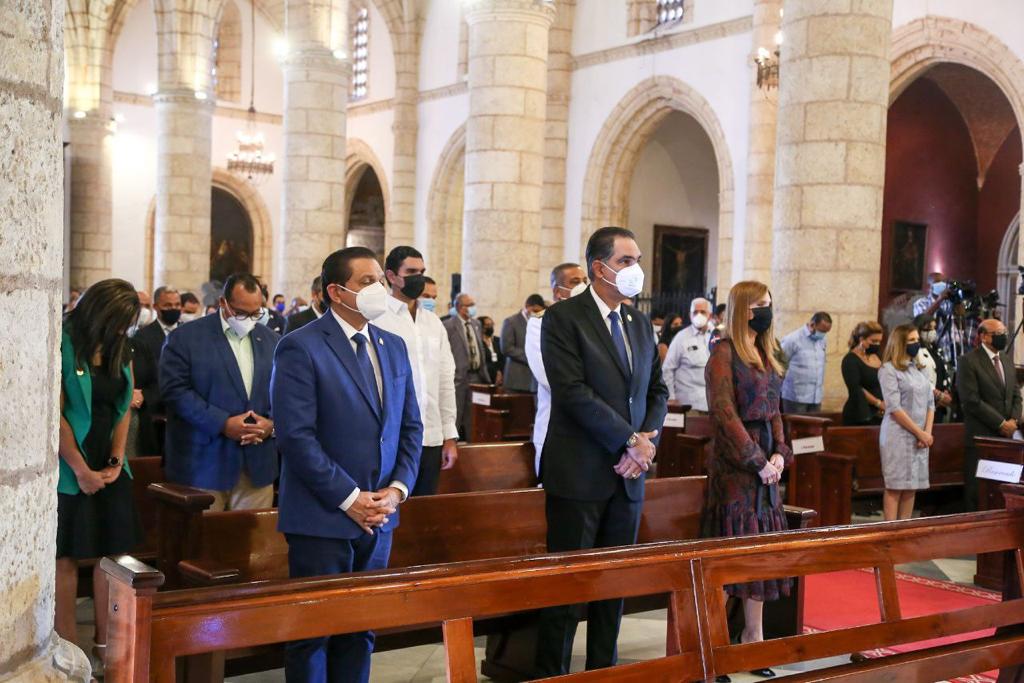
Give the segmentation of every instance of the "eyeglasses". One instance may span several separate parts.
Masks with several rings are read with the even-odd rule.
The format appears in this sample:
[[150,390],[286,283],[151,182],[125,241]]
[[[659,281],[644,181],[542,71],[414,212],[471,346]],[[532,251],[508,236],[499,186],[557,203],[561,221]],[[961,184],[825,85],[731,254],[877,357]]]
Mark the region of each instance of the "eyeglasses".
[[230,317],[231,317],[239,321],[251,320],[256,321],[264,316],[266,309],[262,307],[251,313],[238,313],[234,312],[229,303],[228,306]]

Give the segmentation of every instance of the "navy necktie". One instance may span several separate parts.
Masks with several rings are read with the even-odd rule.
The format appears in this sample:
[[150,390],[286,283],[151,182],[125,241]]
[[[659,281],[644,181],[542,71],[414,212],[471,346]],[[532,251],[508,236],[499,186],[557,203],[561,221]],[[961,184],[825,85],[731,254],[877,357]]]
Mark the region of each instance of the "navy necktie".
[[370,394],[375,398],[375,407],[379,410],[381,406],[380,403],[380,396],[372,364],[369,357],[369,353],[366,346],[368,341],[366,336],[361,333],[357,333],[351,338],[356,344],[356,355],[357,363],[363,375],[364,382],[366,382]]
[[608,315],[612,340],[617,352],[623,368],[626,370],[627,375],[631,375],[631,369],[629,361],[619,315],[616,311],[611,311]]

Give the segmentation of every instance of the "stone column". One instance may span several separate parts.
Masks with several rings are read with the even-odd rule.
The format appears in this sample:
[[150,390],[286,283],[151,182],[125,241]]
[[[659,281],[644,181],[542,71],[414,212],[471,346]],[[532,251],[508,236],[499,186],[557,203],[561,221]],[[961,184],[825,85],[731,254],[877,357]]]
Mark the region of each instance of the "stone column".
[[571,43],[576,0],[559,0],[556,7],[557,15],[549,33],[545,151],[542,196],[542,220],[540,237],[538,285],[542,293],[550,290],[550,270],[565,260],[564,247],[566,167],[568,137],[568,120],[571,88],[572,66]]
[[[329,253],[345,246],[347,209],[345,198],[346,116],[351,76],[351,63],[345,46],[346,30],[332,35],[331,1],[327,0],[287,0],[286,29],[289,51],[283,66],[285,87],[282,229],[278,233],[275,248],[278,260],[274,289],[290,296],[307,293],[310,281],[321,271],[323,261]],[[333,21],[336,26],[348,26],[344,11],[335,9]],[[342,9],[348,3],[337,3]]]
[[463,289],[475,295],[479,309],[497,318],[519,310],[526,296],[537,289],[541,221],[541,202],[544,165],[548,35],[555,13],[552,4],[538,0],[470,0],[466,17],[469,28],[469,115],[466,125],[466,144],[463,252]]
[[[414,241],[417,143],[418,137],[419,25],[414,17],[403,17],[402,33],[393,37],[396,66],[396,83],[393,114],[394,153],[390,205],[386,219],[385,250],[389,251],[398,245],[412,245]],[[439,272],[440,264],[427,262],[428,271]]]
[[0,340],[5,397],[0,422],[0,485],[4,514],[0,516],[0,634],[0,679],[18,681],[89,681],[91,668],[83,652],[55,636],[54,615],[60,321],[63,263],[63,169],[61,132],[62,128],[64,0],[35,0],[30,3],[6,3],[0,11],[5,30],[0,63],[0,114],[4,134],[0,136],[0,187],[4,188],[0,211],[5,249],[0,250],[0,322],[5,328]]
[[[68,110],[69,146],[68,151],[71,163],[70,186],[70,285],[74,287],[85,287],[111,275],[112,221],[112,193],[111,122],[108,108],[104,107],[93,111]],[[75,117],[76,111],[86,115],[82,118]]]
[[208,280],[211,244],[210,225],[212,174],[211,146],[213,101],[212,76],[212,48],[220,2],[216,0],[154,0],[158,39],[158,91],[154,98],[157,115],[157,181],[154,248],[154,286],[169,285],[196,291]]
[[830,407],[836,407],[844,396],[839,369],[843,342],[858,321],[877,318],[886,131],[890,70],[888,55],[893,0],[835,0],[825,4],[817,0],[786,0],[779,99],[772,277],[780,334],[801,325],[816,310],[828,310],[834,318],[825,394]]
[[170,285],[199,292],[200,285],[209,280],[211,230],[210,223],[212,176],[211,144],[213,107],[209,100],[198,100],[191,90],[164,90],[154,95],[157,117],[157,181],[154,244],[154,286]]
[[782,0],[755,0],[753,15],[753,42],[750,60],[751,82],[751,94],[747,173],[746,230],[744,240],[744,278],[771,282],[772,229],[775,167],[776,129],[778,97],[776,92],[764,90],[757,86],[754,59],[759,48],[775,49],[775,36],[780,28]]

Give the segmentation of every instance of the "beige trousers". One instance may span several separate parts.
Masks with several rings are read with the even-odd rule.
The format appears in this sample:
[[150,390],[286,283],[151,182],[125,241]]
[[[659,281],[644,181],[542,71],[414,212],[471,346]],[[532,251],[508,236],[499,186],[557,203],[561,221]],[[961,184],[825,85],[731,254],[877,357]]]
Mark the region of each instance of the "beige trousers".
[[247,473],[243,468],[238,482],[231,490],[225,491],[203,490],[214,496],[215,500],[209,511],[247,510],[273,508],[273,485],[258,487],[253,486]]

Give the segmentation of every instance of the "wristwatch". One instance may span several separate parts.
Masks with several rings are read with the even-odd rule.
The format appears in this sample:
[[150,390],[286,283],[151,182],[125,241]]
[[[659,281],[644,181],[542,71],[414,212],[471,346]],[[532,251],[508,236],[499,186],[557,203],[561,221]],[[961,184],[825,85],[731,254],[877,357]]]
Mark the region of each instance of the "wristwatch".
[[639,440],[639,436],[637,433],[633,433],[627,440],[626,444],[627,448],[634,448],[638,444]]

